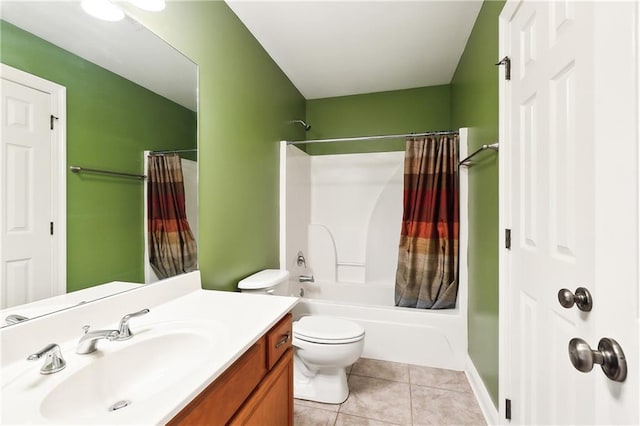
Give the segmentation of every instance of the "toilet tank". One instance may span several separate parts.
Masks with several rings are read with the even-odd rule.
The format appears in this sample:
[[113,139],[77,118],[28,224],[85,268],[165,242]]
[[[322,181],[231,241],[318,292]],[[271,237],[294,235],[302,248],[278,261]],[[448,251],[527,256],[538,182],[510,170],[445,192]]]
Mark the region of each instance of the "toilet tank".
[[266,269],[253,274],[239,281],[238,285],[238,289],[242,292],[262,294],[287,295],[288,291],[288,281],[289,273],[287,270],[273,269]]

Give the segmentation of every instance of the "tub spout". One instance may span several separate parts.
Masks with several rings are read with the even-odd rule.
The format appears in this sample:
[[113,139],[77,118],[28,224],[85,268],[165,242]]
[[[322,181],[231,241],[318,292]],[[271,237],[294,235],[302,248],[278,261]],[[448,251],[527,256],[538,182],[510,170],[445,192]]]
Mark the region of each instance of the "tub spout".
[[311,282],[311,283],[315,282],[313,275],[299,275],[299,282]]

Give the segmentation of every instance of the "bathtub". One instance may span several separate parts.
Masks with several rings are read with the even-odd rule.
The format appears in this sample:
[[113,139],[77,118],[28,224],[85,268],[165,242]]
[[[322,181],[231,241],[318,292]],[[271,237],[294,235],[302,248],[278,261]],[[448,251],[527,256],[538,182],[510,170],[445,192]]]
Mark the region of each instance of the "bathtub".
[[353,321],[365,327],[365,342],[362,356],[367,358],[463,371],[465,366],[467,320],[461,313],[460,309],[442,310],[429,310],[394,307],[394,287],[383,284],[361,284],[325,282],[305,283],[290,280],[289,287],[290,294],[299,296],[301,288],[304,293],[300,302],[293,310],[294,321],[305,315],[328,315]]

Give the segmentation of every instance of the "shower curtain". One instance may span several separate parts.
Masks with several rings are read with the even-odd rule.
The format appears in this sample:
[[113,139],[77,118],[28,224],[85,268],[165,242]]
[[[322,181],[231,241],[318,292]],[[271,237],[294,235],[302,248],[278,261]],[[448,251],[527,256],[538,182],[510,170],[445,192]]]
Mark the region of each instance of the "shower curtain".
[[455,308],[458,283],[459,218],[458,158],[458,135],[439,136],[420,138],[408,138],[406,142],[404,181],[404,204],[395,292],[396,306],[432,309]]
[[158,278],[162,279],[197,269],[197,253],[196,242],[186,217],[183,177],[180,158],[177,154],[164,154],[160,155],[149,155],[148,160],[148,219],[149,261]]

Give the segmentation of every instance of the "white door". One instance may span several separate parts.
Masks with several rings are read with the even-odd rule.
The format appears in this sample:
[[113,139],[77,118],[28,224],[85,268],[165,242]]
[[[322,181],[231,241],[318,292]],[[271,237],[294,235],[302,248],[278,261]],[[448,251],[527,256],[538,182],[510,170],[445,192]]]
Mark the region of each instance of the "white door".
[[[510,398],[513,424],[551,424],[638,423],[638,197],[637,122],[637,81],[634,19],[637,5],[633,2],[623,4],[559,1],[508,1],[501,15],[501,54],[510,57],[511,79],[501,83],[501,225],[511,230],[511,248],[501,252],[501,399]],[[618,340],[627,356],[629,373],[623,384],[606,378],[597,364],[590,373],[578,372],[571,364],[567,349],[571,338],[583,338],[594,350],[603,336]],[[560,306],[557,294],[563,288],[573,292],[579,287],[586,287],[593,296],[593,309],[589,312]],[[502,419],[505,414],[505,402],[500,403]]]
[[55,295],[56,291],[53,281],[53,242],[50,228],[53,216],[52,205],[52,134],[50,126],[51,95],[2,78],[2,125],[2,151],[0,155],[1,187],[0,215],[1,249],[0,276],[2,291],[2,308],[30,302]]

